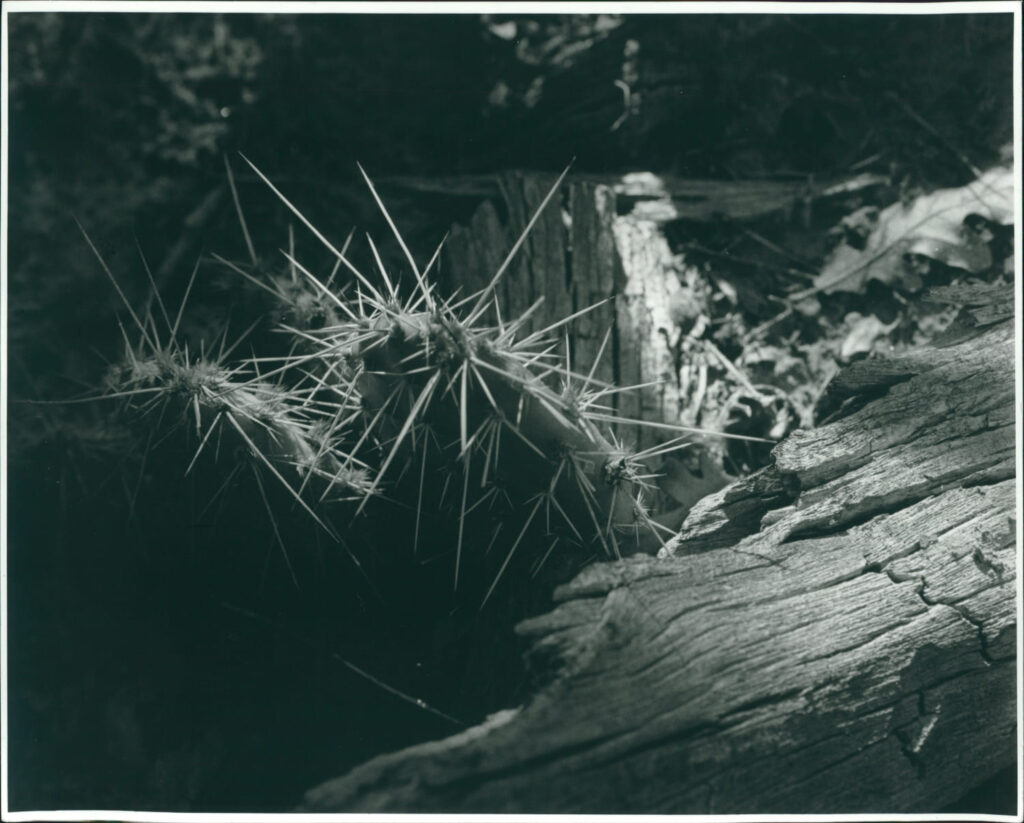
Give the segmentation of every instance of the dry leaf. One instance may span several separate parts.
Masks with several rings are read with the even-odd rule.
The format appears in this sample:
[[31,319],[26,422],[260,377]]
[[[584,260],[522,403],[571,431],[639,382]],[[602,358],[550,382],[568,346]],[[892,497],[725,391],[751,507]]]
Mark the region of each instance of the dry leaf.
[[916,198],[908,205],[897,203],[883,210],[861,250],[846,243],[838,246],[814,282],[814,287],[827,293],[837,291],[860,292],[868,279],[876,279],[887,284],[903,283],[904,279],[920,273],[918,267],[904,265],[904,258],[924,257],[976,273],[991,265],[991,256],[987,248],[963,229],[964,219],[971,215],[979,215],[1002,225],[1013,220],[1013,174],[1010,168],[998,167],[990,170],[971,183],[961,188],[939,190]]

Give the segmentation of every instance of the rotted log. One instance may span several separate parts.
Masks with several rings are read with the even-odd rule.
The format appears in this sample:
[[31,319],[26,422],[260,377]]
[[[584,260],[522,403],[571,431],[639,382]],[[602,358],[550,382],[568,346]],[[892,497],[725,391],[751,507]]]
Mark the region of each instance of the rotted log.
[[555,592],[555,609],[517,627],[538,684],[530,700],[456,736],[384,755],[309,791],[301,810],[321,812],[680,813],[863,813],[936,811],[1015,761],[1016,578],[1014,348],[1012,321],[979,327],[955,344],[856,364],[833,382],[836,408],[828,425],[796,432],[775,448],[771,466],[700,501],[663,555],[592,565]]

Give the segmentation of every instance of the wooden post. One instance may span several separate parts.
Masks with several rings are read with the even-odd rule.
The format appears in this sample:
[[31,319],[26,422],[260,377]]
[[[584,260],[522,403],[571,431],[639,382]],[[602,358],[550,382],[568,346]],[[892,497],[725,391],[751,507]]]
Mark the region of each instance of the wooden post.
[[[660,202],[663,210],[655,214],[650,208],[617,215],[617,196],[613,186],[577,180],[563,184],[562,196],[553,198],[531,231],[498,291],[504,319],[521,315],[542,297],[543,302],[533,315],[529,331],[541,330],[586,307],[596,307],[553,335],[560,339],[568,332],[571,368],[588,375],[607,333],[610,337],[593,376],[619,386],[658,383],[645,389],[612,397],[618,414],[656,422],[680,423],[679,375],[669,341],[676,328],[671,313],[673,300],[680,292],[680,278],[685,265],[672,253],[655,216],[673,208],[669,194],[647,195],[647,203]],[[455,227],[447,243],[447,288],[459,287],[467,294],[484,287],[549,190],[554,178],[509,173],[500,179],[501,202],[508,217],[501,217],[493,199],[484,201],[466,227]],[[624,432],[639,449],[665,437],[651,429],[635,427],[636,431]]]

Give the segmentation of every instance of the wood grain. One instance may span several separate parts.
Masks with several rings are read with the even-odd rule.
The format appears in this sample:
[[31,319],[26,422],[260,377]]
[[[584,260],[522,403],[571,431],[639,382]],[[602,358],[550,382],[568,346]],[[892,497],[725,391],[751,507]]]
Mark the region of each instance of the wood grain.
[[1015,760],[1016,588],[1013,333],[1007,322],[953,347],[917,352],[896,361],[867,361],[838,382],[843,395],[863,401],[820,429],[798,432],[776,447],[773,466],[700,501],[665,556],[594,565],[555,592],[555,609],[518,626],[540,684],[531,700],[457,736],[382,756],[307,793],[303,811],[753,813],[934,812]]
[[[623,386],[646,386],[639,390],[611,396],[607,399],[617,413],[636,420],[679,423],[681,413],[678,365],[667,339],[677,333],[671,307],[681,291],[680,278],[685,265],[671,250],[656,220],[635,211],[618,214],[616,190],[607,185],[578,180],[563,185],[560,199],[557,195],[543,211],[499,286],[498,293],[503,318],[518,317],[540,299],[526,331],[540,331],[579,311],[591,308],[570,324],[551,333],[558,342],[568,335],[571,369],[586,376],[594,368],[595,379]],[[499,178],[501,198],[483,202],[466,226],[453,228],[447,246],[448,290],[458,286],[467,294],[483,288],[545,197],[555,178],[509,173]],[[633,427],[623,434],[639,449],[667,438],[650,428]],[[667,193],[650,194],[647,202],[669,203]],[[598,361],[607,334],[608,341]]]

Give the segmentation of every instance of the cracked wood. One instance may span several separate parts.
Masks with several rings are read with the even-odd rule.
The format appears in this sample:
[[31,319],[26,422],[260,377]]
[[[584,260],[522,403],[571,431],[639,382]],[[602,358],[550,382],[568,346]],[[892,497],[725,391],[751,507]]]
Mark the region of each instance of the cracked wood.
[[518,626],[529,645],[528,660],[544,681],[529,701],[459,735],[377,758],[307,793],[305,811],[759,813],[934,812],[1014,760],[1016,631],[1013,333],[1007,323],[950,348],[921,351],[893,361],[867,361],[836,380],[841,394],[869,398],[822,429],[797,432],[774,450],[774,465],[699,502],[664,556],[593,565],[555,593],[556,608]]

